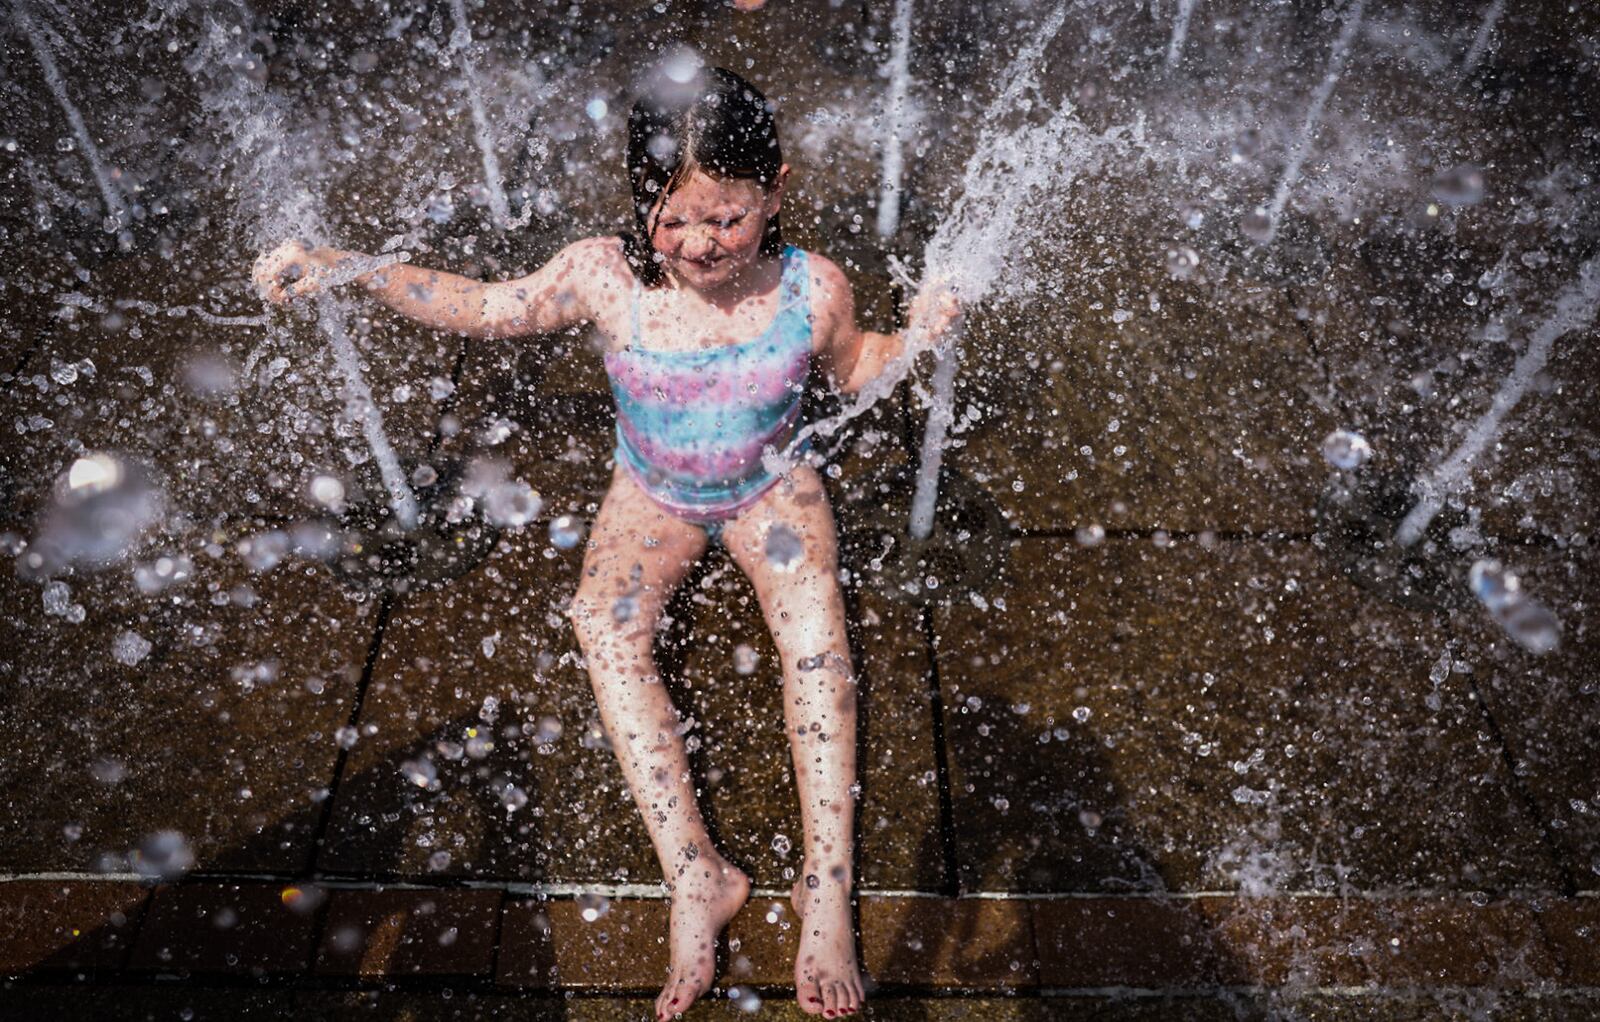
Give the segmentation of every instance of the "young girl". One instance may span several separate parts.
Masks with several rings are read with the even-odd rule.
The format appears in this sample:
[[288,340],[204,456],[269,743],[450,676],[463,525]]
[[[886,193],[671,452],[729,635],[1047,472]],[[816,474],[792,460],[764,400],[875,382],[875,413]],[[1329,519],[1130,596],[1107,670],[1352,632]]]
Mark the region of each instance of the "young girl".
[[[731,71],[710,68],[689,90],[641,98],[629,116],[628,162],[639,234],[579,240],[527,278],[492,284],[407,265],[393,265],[359,279],[366,290],[392,309],[436,328],[496,339],[554,332],[582,322],[595,325],[605,343],[604,361],[617,406],[616,470],[590,534],[581,580],[570,612],[607,733],[649,833],[670,893],[670,977],[656,1003],[658,1019],[682,1014],[712,984],[717,936],[747,899],[751,881],[714,848],[700,815],[676,711],[652,661],[652,637],[669,595],[716,539],[752,582],[782,661],[785,717],[803,816],[803,871],[791,894],[803,923],[794,974],[798,1000],[805,1012],[832,1017],[855,1013],[864,1000],[851,923],[856,691],[837,570],[835,524],[817,471],[802,462],[780,476],[763,467],[763,449],[785,450],[799,428],[802,391],[814,365],[847,395],[860,389],[903,351],[901,336],[862,331],[855,323],[851,287],[832,261],[784,244],[778,220],[787,178],[771,108],[760,92]],[[259,260],[254,275],[264,295],[277,303],[315,291],[320,277],[354,254],[290,242]],[[912,321],[932,339],[944,331],[958,312],[949,292],[925,293],[913,306]]]

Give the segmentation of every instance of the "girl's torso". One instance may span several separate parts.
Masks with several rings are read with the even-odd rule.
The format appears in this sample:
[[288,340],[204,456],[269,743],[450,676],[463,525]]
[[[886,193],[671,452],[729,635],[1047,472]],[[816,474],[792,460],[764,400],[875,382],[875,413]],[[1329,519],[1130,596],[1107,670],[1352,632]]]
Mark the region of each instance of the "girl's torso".
[[801,402],[814,342],[810,304],[810,272],[806,253],[791,246],[784,251],[771,294],[759,294],[724,317],[696,315],[671,293],[651,292],[633,284],[624,329],[605,332],[623,334],[623,345],[610,344],[603,358],[617,406],[618,457],[657,503],[681,517],[704,522],[725,520],[755,501],[776,479],[762,465],[765,450],[785,450],[799,427]]

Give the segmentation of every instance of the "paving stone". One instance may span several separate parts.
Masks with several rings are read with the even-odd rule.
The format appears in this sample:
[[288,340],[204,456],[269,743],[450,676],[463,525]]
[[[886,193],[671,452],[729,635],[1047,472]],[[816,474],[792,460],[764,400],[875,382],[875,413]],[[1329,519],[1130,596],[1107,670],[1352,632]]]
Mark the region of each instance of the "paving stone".
[[23,880],[0,884],[0,975],[18,975],[41,970],[116,970],[125,963],[132,936],[139,924],[148,890],[136,884],[115,882]]
[[1449,636],[1438,619],[1379,603],[1327,569],[1308,545],[1294,543],[1180,542],[1168,546],[1128,537],[1087,550],[1063,541],[1026,540],[1012,560],[1018,571],[1003,608],[949,607],[935,617],[962,881],[974,889],[1320,889],[1341,882],[1361,888],[1414,885],[1468,887],[1551,885],[1557,874],[1550,854],[1516,796],[1496,742],[1458,675],[1433,670]]
[[[1506,746],[1519,791],[1533,807],[1545,841],[1556,851],[1567,885],[1580,890],[1594,887],[1595,864],[1600,861],[1600,784],[1595,783],[1591,751],[1600,739],[1600,677],[1594,666],[1600,662],[1600,555],[1591,543],[1552,550],[1531,545],[1502,544],[1477,552],[1500,558],[1519,578],[1524,594],[1553,612],[1561,621],[1560,645],[1553,651],[1539,656],[1519,646],[1471,596],[1451,618],[1450,668],[1469,682]],[[1458,564],[1464,570],[1472,554]]]
[[[1063,529],[1093,523],[1179,530],[1303,531],[1328,473],[1317,450],[1333,422],[1317,401],[1322,376],[1291,311],[1273,289],[1245,287],[1228,307],[1218,307],[1204,291],[1138,280],[1117,282],[1136,297],[1082,299],[1063,312],[1058,297],[976,311],[970,315],[957,410],[962,420],[950,463],[994,494],[1019,529]],[[1141,307],[1150,291],[1163,295],[1160,313]],[[990,356],[992,351],[1008,352],[1003,362]]]
[[1221,960],[1221,969],[1242,983],[1254,986],[1306,989],[1317,987],[1353,987],[1366,981],[1369,974],[1364,962],[1380,953],[1375,943],[1380,930],[1378,910],[1372,900],[1355,897],[1292,897],[1280,896],[1255,897],[1218,896],[1191,899],[1186,905],[1205,922],[1207,942]]
[[1025,989],[1041,981],[1034,946],[1034,925],[1027,906],[1021,902],[990,899],[934,899],[866,896],[861,899],[861,941],[865,968],[877,983],[993,990]]
[[149,1020],[180,1018],[201,1022],[230,1022],[282,1018],[327,1019],[359,1017],[406,1022],[554,1022],[571,1017],[567,1002],[526,996],[506,997],[466,990],[433,989],[425,991],[383,990],[342,991],[297,989],[288,987],[253,988],[236,985],[216,987],[162,982],[142,985],[19,986],[0,990],[0,1017],[77,1022],[83,1019]]
[[1374,981],[1383,987],[1442,986],[1524,988],[1539,986],[1544,978],[1556,975],[1556,965],[1533,913],[1525,904],[1509,900],[1487,901],[1481,906],[1462,899],[1414,898],[1373,902],[1380,926],[1375,936],[1377,952],[1366,959]]
[[126,565],[102,574],[71,576],[69,602],[84,609],[78,624],[45,614],[40,587],[7,574],[0,582],[0,601],[12,610],[0,626],[9,696],[0,712],[0,736],[9,751],[0,764],[9,815],[30,825],[0,834],[0,859],[13,871],[132,870],[126,857],[159,831],[177,831],[198,869],[295,870],[305,866],[321,811],[319,791],[330,783],[339,750],[333,732],[347,722],[376,619],[374,602],[354,599],[320,574],[291,564],[253,575],[235,560],[224,535],[216,558],[196,548],[192,581],[152,597],[135,592]]
[[310,967],[316,899],[302,900],[288,895],[280,885],[193,883],[158,887],[153,893],[130,957],[129,968],[135,971],[169,973],[221,973],[245,975],[302,974]]
[[665,982],[670,967],[665,940],[668,927],[668,904],[663,900],[615,898],[603,902],[603,913],[590,920],[584,915],[601,909],[569,899],[509,902],[505,907],[496,979],[501,986],[533,988],[576,988],[606,990],[635,990],[656,987]]
[[412,593],[396,604],[362,709],[359,740],[351,750],[338,788],[319,867],[343,873],[398,875],[436,874],[519,879],[654,879],[655,866],[645,833],[610,752],[600,741],[587,676],[573,664],[576,646],[563,606],[577,586],[581,550],[559,551],[531,528],[520,536],[505,537],[488,561],[444,589]]
[[326,975],[353,975],[365,978],[408,975],[486,977],[492,974],[501,896],[498,890],[376,891],[335,890],[324,918],[314,971]]
[[1588,987],[1600,986],[1600,957],[1594,950],[1594,937],[1600,933],[1600,899],[1591,895],[1577,898],[1542,898],[1534,904],[1537,923],[1543,933],[1546,942],[1560,963],[1562,983]]
[[1232,982],[1242,973],[1207,929],[1203,915],[1191,904],[1181,900],[1077,898],[1034,902],[1029,905],[1038,936],[1039,982],[1046,987],[1192,987]]

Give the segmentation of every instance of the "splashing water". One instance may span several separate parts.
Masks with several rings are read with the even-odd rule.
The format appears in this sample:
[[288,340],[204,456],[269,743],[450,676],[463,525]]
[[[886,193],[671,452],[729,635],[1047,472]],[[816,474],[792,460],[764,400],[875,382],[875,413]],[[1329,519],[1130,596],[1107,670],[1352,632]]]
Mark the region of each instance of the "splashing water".
[[1289,158],[1267,208],[1247,218],[1243,226],[1246,235],[1263,244],[1270,243],[1275,236],[1287,200],[1298,179],[1312,139],[1325,107],[1342,73],[1344,63],[1361,25],[1366,0],[1354,0],[1330,53],[1326,73],[1313,94],[1300,130],[1291,147]]
[[471,26],[466,14],[464,0],[451,0],[451,8],[456,27],[450,38],[451,47],[461,62],[463,70],[462,82],[469,100],[474,130],[475,143],[480,153],[484,174],[484,184],[493,225],[503,229],[511,223],[510,209],[493,143],[493,137],[476,69],[469,52],[472,38]]
[[[1003,78],[1010,83],[984,113],[982,121],[989,125],[964,169],[958,201],[930,240],[925,257],[925,280],[954,288],[968,309],[986,298],[1006,268],[1007,257],[1016,250],[1024,215],[1037,208],[1046,197],[1068,187],[1095,158],[1095,142],[1070,103],[1062,101],[1048,121],[1006,130],[1000,127],[1008,113],[1025,106],[1025,93],[1038,88],[1037,68],[1046,46],[1059,29],[1064,13],[1059,9],[1015,60]],[[954,417],[954,385],[959,356],[956,337],[952,335],[939,355],[935,371],[910,520],[910,535],[920,539],[931,533],[937,496],[937,482],[946,437]],[[909,353],[926,345],[908,332],[906,347]]]
[[1462,76],[1470,75],[1475,69],[1488,49],[1495,28],[1504,8],[1504,0],[1493,0],[1488,6],[1471,45],[1461,61]]
[[1189,25],[1197,0],[1179,0],[1174,18],[1172,33],[1166,56],[1166,64],[1169,68],[1175,66],[1179,58],[1187,36]]
[[[287,144],[293,138],[282,102],[248,74],[236,73],[220,86],[202,91],[202,107],[234,153],[233,162],[243,177],[238,215],[253,226],[260,242],[272,242],[288,237],[322,238],[327,235],[314,195],[292,183],[300,177]],[[333,293],[336,288],[376,269],[409,258],[404,252],[382,256],[348,260],[319,278],[317,321],[343,378],[347,412],[358,422],[380,471],[397,523],[411,530],[419,519],[417,504],[383,425],[382,415],[361,372],[358,355],[345,327],[352,311]],[[218,67],[231,69],[235,48],[231,28],[212,16],[207,18],[202,39],[186,65],[193,71]],[[253,15],[241,3],[240,14],[249,19]]]
[[1479,560],[1470,568],[1468,582],[1473,593],[1510,637],[1534,654],[1541,655],[1555,649],[1559,644],[1561,625],[1555,614],[1526,596],[1521,587],[1520,579],[1495,560]]
[[1448,498],[1468,486],[1473,463],[1503,429],[1505,419],[1533,383],[1535,378],[1547,363],[1556,340],[1593,322],[1600,307],[1600,256],[1587,261],[1580,270],[1579,279],[1557,299],[1555,312],[1534,331],[1527,347],[1497,391],[1488,410],[1473,425],[1458,448],[1425,479],[1418,482],[1419,500],[1396,530],[1396,543],[1405,548],[1419,540]]
[[66,117],[79,147],[88,163],[103,201],[113,230],[125,226],[129,221],[129,210],[78,109],[69,96],[65,82],[43,35],[28,12],[26,4],[19,0],[12,5],[15,23],[26,38],[54,98]]
[[886,239],[894,235],[899,225],[903,171],[902,135],[910,76],[909,67],[911,24],[914,0],[897,0],[893,24],[893,38],[889,63],[890,89],[886,105],[886,123],[880,195],[877,211],[876,228],[879,237]]
[[1353,470],[1366,463],[1372,456],[1373,450],[1369,442],[1359,434],[1344,430],[1335,430],[1324,439],[1321,449],[1324,459],[1334,467],[1344,470]]
[[[1103,135],[1090,134],[1070,104],[1062,102],[1048,122],[1003,131],[998,125],[987,130],[966,166],[954,211],[941,225],[927,246],[925,279],[953,287],[969,309],[987,295],[1002,273],[1007,256],[1019,247],[1017,235],[1025,215],[1050,191],[1070,183],[1094,158],[1101,146],[1121,139],[1124,129],[1112,128]],[[834,415],[813,421],[798,431],[784,451],[764,451],[763,464],[771,473],[787,475],[802,444],[814,436],[830,437],[891,393],[909,373],[917,356],[933,344],[914,324],[905,333],[902,353],[857,393],[855,401]],[[1057,9],[1000,78],[1010,83],[984,114],[984,121],[992,125],[1008,112],[1021,107],[1024,93],[1039,86],[1035,66],[1062,24],[1064,10]]]
[[76,459],[56,483],[52,505],[37,537],[19,559],[18,566],[24,574],[42,578],[71,566],[103,567],[121,560],[149,530],[159,523],[167,507],[167,498],[140,464],[109,453],[93,452]]
[[378,467],[397,522],[406,530],[416,527],[419,515],[414,495],[407,483],[403,469],[384,429],[382,414],[359,367],[359,357],[345,327],[347,312],[326,291],[317,300],[317,319],[320,328],[329,341],[337,364],[344,378],[347,413],[360,424]]

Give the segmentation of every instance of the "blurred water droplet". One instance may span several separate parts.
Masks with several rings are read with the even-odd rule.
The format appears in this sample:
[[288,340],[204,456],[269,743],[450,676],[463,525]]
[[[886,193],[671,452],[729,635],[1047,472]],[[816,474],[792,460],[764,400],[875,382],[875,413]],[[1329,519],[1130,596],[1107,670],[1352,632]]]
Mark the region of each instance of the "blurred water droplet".
[[1473,205],[1482,201],[1485,195],[1485,183],[1482,168],[1472,163],[1463,163],[1438,173],[1432,182],[1431,195],[1438,201],[1455,206]]
[[429,756],[425,754],[403,761],[400,765],[400,772],[410,784],[425,790],[436,790],[438,786],[437,769]]
[[525,482],[519,480],[494,486],[486,492],[483,508],[485,517],[493,523],[504,528],[519,528],[531,522],[538,514],[542,506],[542,498]]
[[728,997],[740,1011],[753,1014],[759,1012],[762,1007],[762,1001],[758,993],[752,988],[741,986],[734,986],[729,988],[727,993]]
[[1327,462],[1337,468],[1344,470],[1353,470],[1364,464],[1371,458],[1373,451],[1368,441],[1359,434],[1344,430],[1337,430],[1325,436],[1321,448],[1322,455]]
[[313,476],[308,486],[307,491],[311,501],[336,514],[343,512],[345,504],[346,490],[344,483],[335,476],[323,474]]
[[174,830],[162,830],[147,836],[136,851],[129,856],[129,863],[137,873],[144,877],[166,881],[175,880],[191,869],[195,862],[193,853],[184,835]]
[[1258,208],[1244,215],[1240,222],[1240,231],[1247,238],[1258,243],[1264,244],[1271,241],[1274,233],[1272,220],[1265,209]]
[[1075,529],[1074,538],[1079,545],[1087,548],[1097,546],[1104,542],[1106,535],[1104,527],[1098,524],[1089,524]]
[[750,675],[758,669],[760,661],[760,656],[750,645],[740,644],[733,649],[733,661],[736,672],[741,675]]
[[581,918],[586,922],[592,923],[597,921],[608,913],[611,906],[608,898],[601,894],[589,892],[583,892],[576,896],[575,901],[579,908]]
[[771,849],[780,857],[787,857],[792,849],[792,845],[789,837],[781,833],[774,836],[771,842]]
[[765,555],[768,562],[779,570],[788,571],[798,566],[804,554],[804,544],[800,537],[782,523],[774,525],[769,529],[765,544]]
[[113,642],[112,650],[115,660],[127,666],[134,666],[141,662],[153,648],[151,642],[132,630],[124,630],[117,635]]
[[97,781],[104,784],[118,784],[127,777],[127,769],[124,763],[119,760],[108,757],[101,757],[93,761],[90,766],[91,776]]
[[1185,280],[1191,278],[1198,267],[1200,260],[1199,254],[1193,249],[1188,247],[1180,247],[1167,250],[1165,258],[1166,269],[1170,276],[1178,280]]
[[236,545],[236,551],[253,572],[266,572],[276,567],[289,552],[290,544],[288,535],[278,530],[269,530],[243,539]]
[[577,546],[583,535],[583,525],[580,519],[572,515],[562,515],[552,519],[549,525],[549,537],[551,544],[559,549],[571,549]]

